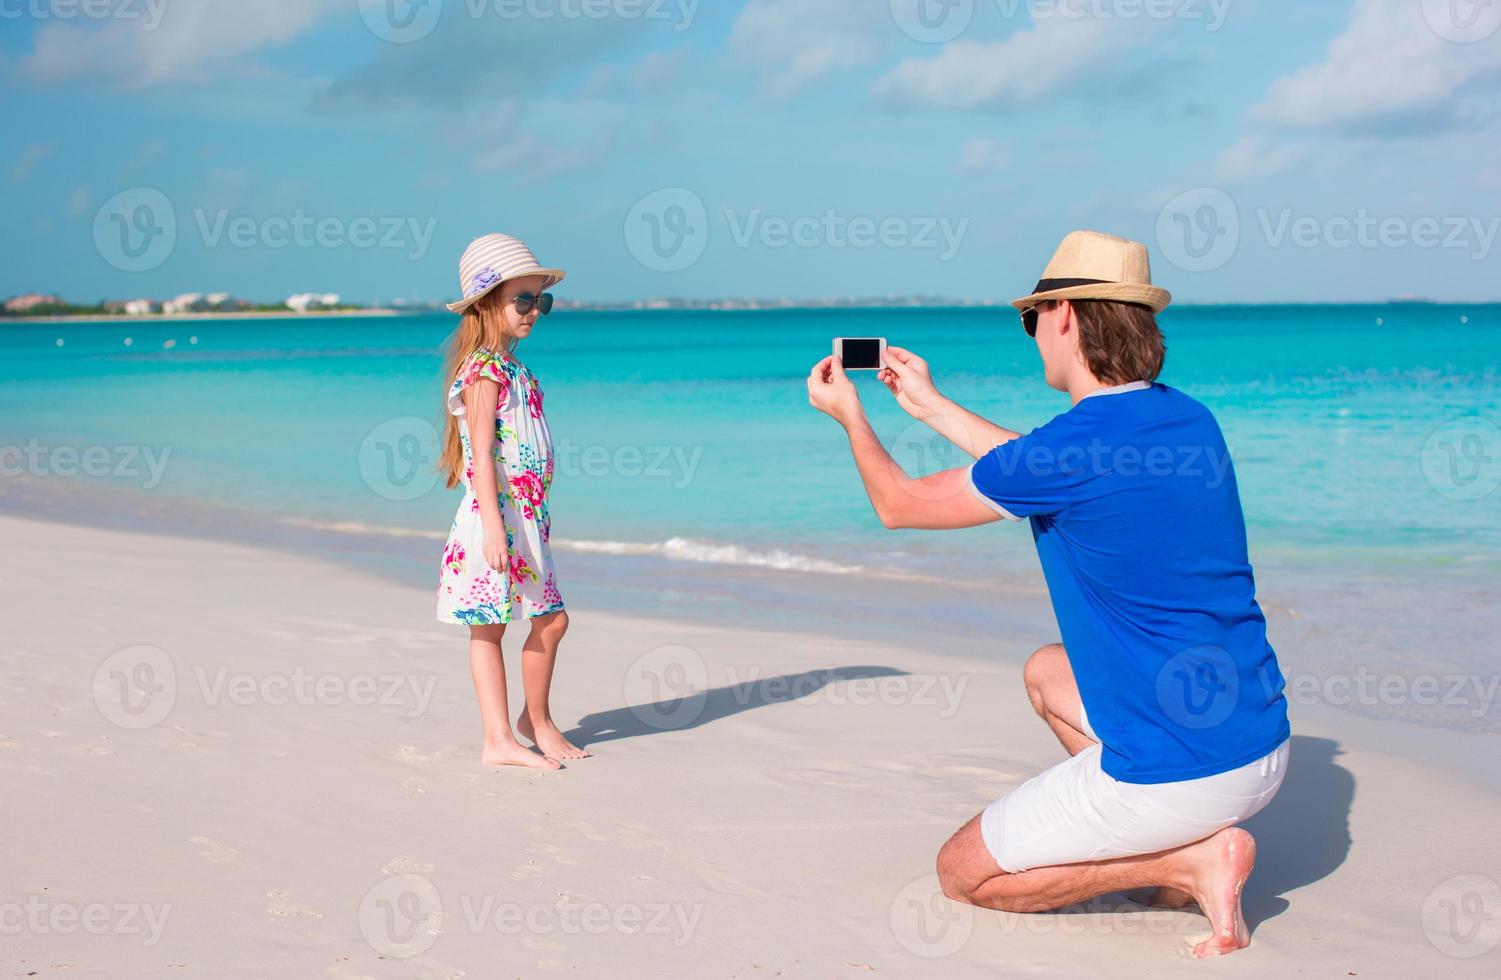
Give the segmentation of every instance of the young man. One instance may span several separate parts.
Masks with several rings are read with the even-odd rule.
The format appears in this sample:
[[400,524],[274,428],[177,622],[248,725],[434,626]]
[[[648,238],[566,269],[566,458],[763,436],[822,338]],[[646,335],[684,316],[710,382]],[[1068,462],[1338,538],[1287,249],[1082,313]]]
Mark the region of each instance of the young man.
[[993,803],[957,831],[937,855],[944,894],[954,900],[1012,912],[1046,911],[1129,888],[1156,886],[1158,903],[1177,907],[1196,900],[1215,932],[1193,951],[1203,957],[1231,952],[1250,943],[1239,900],[1255,859],[1255,840],[1236,825],[1264,807],[1283,782],[1290,734],[1281,676],[1255,596],[1238,490],[1223,437],[1210,411],[1190,397],[1156,381],[1166,350],[1154,317],[1171,301],[1168,292],[1152,285],[1145,246],[1094,231],[1067,235],[1032,294],[1014,303],[1037,344],[1048,385],[1069,394],[1073,408],[1025,436],[995,425],[944,398],[934,386],[925,360],[893,347],[880,377],[904,409],[977,459],[973,465],[914,481],[892,460],[870,428],[853,384],[832,356],[815,366],[807,382],[811,404],[843,424],[869,498],[885,527],[946,529],[1028,518],[1063,640],[1040,648],[1026,662],[1024,678],[1032,704],[1072,757]]

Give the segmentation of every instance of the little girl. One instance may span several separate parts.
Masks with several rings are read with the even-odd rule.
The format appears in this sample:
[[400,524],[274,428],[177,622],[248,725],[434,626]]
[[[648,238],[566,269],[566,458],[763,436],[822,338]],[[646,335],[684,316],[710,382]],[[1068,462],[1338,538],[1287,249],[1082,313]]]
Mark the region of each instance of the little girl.
[[[589,754],[568,742],[551,718],[548,697],[557,651],[569,622],[557,585],[549,546],[550,520],[547,497],[553,475],[552,442],[542,409],[542,393],[534,375],[513,356],[517,345],[552,308],[552,295],[544,291],[564,279],[563,270],[542,268],[524,242],[495,233],[473,240],[459,261],[463,299],[448,306],[463,317],[448,346],[444,374],[451,382],[445,398],[445,432],[440,466],[451,489],[463,483],[465,492],[443,553],[437,611],[439,621],[469,625],[471,669],[484,725],[483,763],[558,770],[561,760],[584,758]],[[521,656],[525,701],[515,729],[540,749],[540,755],[518,743],[509,724],[507,689],[501,642],[515,603],[532,625]]]

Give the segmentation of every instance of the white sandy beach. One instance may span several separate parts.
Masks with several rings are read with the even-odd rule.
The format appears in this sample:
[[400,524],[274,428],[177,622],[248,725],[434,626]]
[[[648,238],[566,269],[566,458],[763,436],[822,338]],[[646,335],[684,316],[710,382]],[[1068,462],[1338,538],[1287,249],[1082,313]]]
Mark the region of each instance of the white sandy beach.
[[[1015,664],[946,638],[931,648],[869,645],[829,636],[750,632],[573,610],[554,693],[557,721],[595,754],[560,773],[485,770],[478,762],[478,723],[461,630],[434,622],[432,595],[337,566],[240,546],[81,528],[0,517],[5,628],[0,637],[0,770],[7,842],[0,860],[0,975],[51,977],[751,977],[1231,976],[1496,977],[1501,957],[1499,798],[1466,778],[1420,760],[1496,752],[1496,737],[1387,726],[1357,744],[1335,714],[1295,715],[1291,773],[1279,799],[1251,822],[1261,856],[1245,897],[1254,943],[1224,961],[1194,962],[1187,951],[1208,929],[1195,912],[1146,911],[1117,896],[1058,914],[1027,916],[961,909],[937,895],[932,859],[947,835],[986,803],[1063,756],[1027,703]],[[1015,636],[994,641],[1012,653],[1053,638]],[[517,709],[519,635],[507,639]],[[708,688],[707,696],[657,703],[662,697]]]

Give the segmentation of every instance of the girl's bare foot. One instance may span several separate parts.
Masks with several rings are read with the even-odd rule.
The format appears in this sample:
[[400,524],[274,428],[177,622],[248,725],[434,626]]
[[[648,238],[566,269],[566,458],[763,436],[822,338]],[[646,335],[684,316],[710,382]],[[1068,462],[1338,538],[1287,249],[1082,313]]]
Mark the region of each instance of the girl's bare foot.
[[1193,879],[1192,894],[1214,929],[1214,936],[1194,946],[1194,956],[1202,958],[1227,954],[1246,947],[1251,940],[1244,920],[1241,903],[1242,891],[1255,863],[1256,846],[1254,838],[1243,829],[1232,827],[1221,831],[1191,847],[1184,854],[1190,861]]
[[578,759],[590,757],[588,752],[571,744],[551,720],[547,719],[535,728],[528,714],[521,714],[516,723],[516,730],[521,735],[534,743],[543,755],[551,759]]
[[556,770],[561,768],[560,762],[539,754],[512,740],[507,742],[495,743],[486,742],[481,759],[484,764],[492,766],[510,765],[543,770]]

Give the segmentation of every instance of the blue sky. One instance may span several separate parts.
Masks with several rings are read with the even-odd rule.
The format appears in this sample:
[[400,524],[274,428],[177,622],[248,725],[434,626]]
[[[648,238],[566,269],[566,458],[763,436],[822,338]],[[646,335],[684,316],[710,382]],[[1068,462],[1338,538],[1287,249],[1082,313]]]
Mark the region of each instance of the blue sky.
[[263,300],[314,289],[361,301],[452,299],[461,248],[485,231],[516,233],[571,276],[560,292],[572,298],[937,295],[1002,301],[1026,292],[1064,232],[1088,226],[1148,242],[1157,280],[1185,302],[1344,301],[1411,295],[1454,300],[1501,299],[1501,4],[1424,0],[452,0],[0,0],[0,68],[10,95],[0,107],[0,186],[10,242],[0,269],[0,294],[49,290],[79,301],[221,290]]

